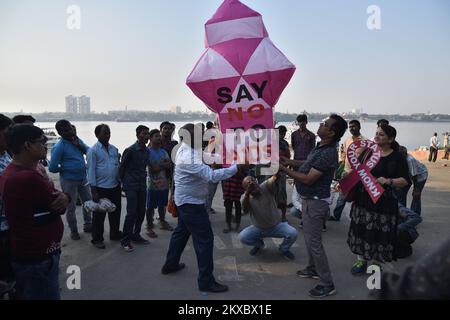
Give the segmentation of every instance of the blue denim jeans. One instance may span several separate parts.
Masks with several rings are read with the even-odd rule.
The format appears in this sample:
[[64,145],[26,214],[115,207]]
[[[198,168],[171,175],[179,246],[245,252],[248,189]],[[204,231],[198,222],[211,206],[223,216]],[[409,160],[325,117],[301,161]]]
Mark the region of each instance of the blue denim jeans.
[[187,204],[177,206],[178,214],[178,224],[172,234],[166,259],[165,265],[172,268],[178,266],[182,254],[189,238],[192,234],[194,248],[196,254],[199,272],[198,277],[198,286],[200,290],[204,290],[210,287],[215,281],[213,274],[214,265],[213,258],[213,251],[214,237],[209,218],[205,205]]
[[[413,197],[411,204],[411,210],[418,214],[420,217],[421,213],[421,196],[417,197]],[[421,192],[423,191],[425,185],[427,180],[422,181],[418,182],[418,187]]]
[[416,229],[417,225],[418,225],[422,222],[422,218],[417,213],[412,210],[407,208],[407,207],[400,205],[399,206],[399,210],[401,214],[401,217],[398,225],[398,229],[401,230],[408,232],[412,239],[417,239],[419,235]]
[[284,238],[284,240],[281,244],[279,248],[280,251],[283,252],[289,251],[290,247],[294,244],[296,240],[298,235],[298,231],[294,227],[290,226],[287,222],[281,222],[273,228],[267,229],[260,229],[253,225],[250,226],[241,231],[239,235],[240,240],[242,243],[250,246],[259,247],[263,246],[262,238]]
[[30,264],[25,264],[13,261],[12,266],[16,279],[16,287],[18,291],[19,298],[23,300],[60,300],[59,279],[59,267],[60,253],[55,253],[46,260],[38,263]]
[[336,205],[333,212],[333,216],[337,219],[335,220],[340,220],[341,216],[346,204],[345,198],[342,192],[339,192],[339,196],[338,196]]

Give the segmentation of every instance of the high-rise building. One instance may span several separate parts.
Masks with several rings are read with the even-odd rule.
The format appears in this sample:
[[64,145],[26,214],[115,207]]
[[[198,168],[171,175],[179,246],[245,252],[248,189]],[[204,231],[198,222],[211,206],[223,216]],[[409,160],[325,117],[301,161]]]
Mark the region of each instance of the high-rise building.
[[180,114],[181,112],[181,106],[174,106],[172,107],[171,108],[171,112],[173,113]]
[[89,114],[91,111],[90,101],[90,97],[84,95],[78,98],[78,109],[80,114]]
[[65,98],[66,106],[66,113],[74,114],[78,113],[78,104],[77,97],[73,96],[74,95],[70,95]]

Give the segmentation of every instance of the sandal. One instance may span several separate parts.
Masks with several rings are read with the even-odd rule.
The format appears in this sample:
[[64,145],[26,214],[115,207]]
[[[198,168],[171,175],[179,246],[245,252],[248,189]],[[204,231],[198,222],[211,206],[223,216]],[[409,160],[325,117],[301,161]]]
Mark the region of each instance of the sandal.
[[155,238],[159,237],[157,235],[153,230],[154,229],[148,229],[147,231],[147,235],[151,238]]
[[165,221],[163,221],[162,223],[161,221],[161,225],[160,229],[162,230],[173,231],[172,225],[171,227],[170,224]]

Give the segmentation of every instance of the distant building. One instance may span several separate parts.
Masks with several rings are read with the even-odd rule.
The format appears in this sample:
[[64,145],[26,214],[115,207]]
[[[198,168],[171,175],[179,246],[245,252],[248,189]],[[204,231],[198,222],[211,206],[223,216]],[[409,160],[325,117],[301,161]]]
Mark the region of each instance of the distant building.
[[84,95],[80,97],[76,97],[72,95],[70,95],[65,98],[66,102],[66,113],[73,114],[90,114],[91,112],[90,97],[88,97]]
[[79,113],[78,112],[78,104],[77,97],[70,95],[65,98],[66,106],[66,113],[73,114]]
[[355,108],[351,110],[351,113],[354,114],[358,115],[362,113],[362,109],[356,108]]
[[91,97],[84,96],[84,95],[78,98],[78,109],[80,114],[89,114],[91,113],[90,98]]
[[175,107],[171,107],[170,111],[173,113],[179,114],[183,111],[182,110],[181,106],[173,106]]

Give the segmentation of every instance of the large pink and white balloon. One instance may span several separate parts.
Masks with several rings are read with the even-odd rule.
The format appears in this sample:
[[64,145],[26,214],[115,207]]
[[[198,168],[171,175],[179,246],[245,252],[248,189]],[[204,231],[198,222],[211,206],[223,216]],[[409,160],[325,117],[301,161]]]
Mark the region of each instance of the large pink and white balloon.
[[273,128],[273,109],[293,75],[296,68],[270,40],[261,15],[237,0],[225,0],[211,19],[205,24],[206,38],[206,49],[187,79],[187,84],[194,94],[205,103],[207,107],[218,115],[221,132],[231,129],[241,128],[245,130],[255,127]]

